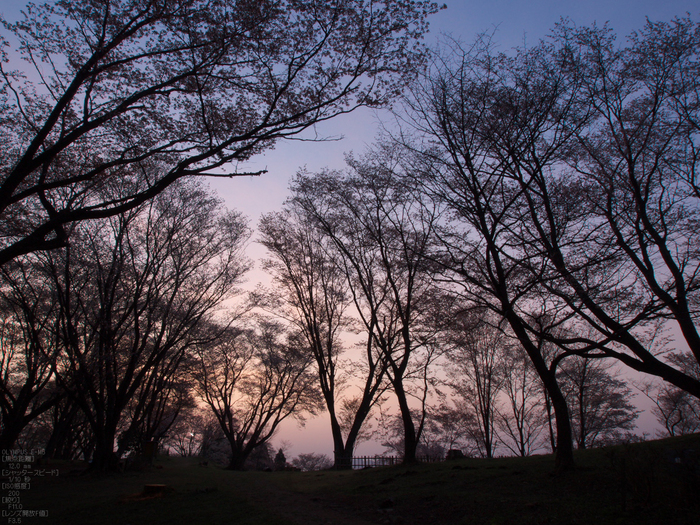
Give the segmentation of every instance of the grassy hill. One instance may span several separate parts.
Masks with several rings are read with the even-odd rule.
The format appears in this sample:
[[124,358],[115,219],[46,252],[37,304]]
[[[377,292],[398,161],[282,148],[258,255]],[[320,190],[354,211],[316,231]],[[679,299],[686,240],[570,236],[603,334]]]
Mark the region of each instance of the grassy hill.
[[[471,459],[437,463],[340,472],[233,472],[181,458],[163,458],[146,471],[99,475],[79,473],[74,466],[59,463],[61,475],[33,479],[31,490],[21,493],[24,509],[49,510],[48,518],[23,519],[21,523],[130,525],[145,524],[228,524],[245,525],[328,524],[347,525],[380,524],[692,524],[700,523],[700,435],[578,452],[576,471],[554,475],[552,456],[488,460]],[[165,484],[165,492],[153,496],[143,495],[145,484]]]

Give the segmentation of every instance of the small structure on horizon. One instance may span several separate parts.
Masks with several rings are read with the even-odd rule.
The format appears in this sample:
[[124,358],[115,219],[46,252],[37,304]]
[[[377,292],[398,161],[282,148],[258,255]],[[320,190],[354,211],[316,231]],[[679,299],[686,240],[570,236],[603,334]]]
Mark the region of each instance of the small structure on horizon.
[[457,449],[450,449],[448,451],[445,459],[448,460],[462,459],[466,458],[466,457],[462,451],[463,450]]

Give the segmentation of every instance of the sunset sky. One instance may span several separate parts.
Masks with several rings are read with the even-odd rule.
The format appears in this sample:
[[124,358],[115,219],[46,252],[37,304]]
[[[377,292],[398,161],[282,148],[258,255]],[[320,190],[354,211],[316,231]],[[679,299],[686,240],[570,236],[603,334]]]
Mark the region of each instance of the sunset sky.
[[[653,21],[667,21],[687,13],[696,18],[700,17],[698,0],[582,0],[575,2],[548,0],[454,0],[447,2],[447,7],[429,19],[431,30],[425,41],[430,46],[436,46],[443,34],[468,44],[480,33],[493,33],[500,50],[505,51],[516,46],[534,45],[547,34],[560,18],[569,18],[572,23],[581,26],[610,24],[621,42],[633,30],[642,28],[647,18]],[[341,170],[344,166],[344,154],[352,151],[360,155],[372,142],[383,125],[391,127],[391,114],[387,111],[360,110],[322,124],[302,137],[308,140],[280,142],[274,149],[237,168],[242,172],[266,169],[268,173],[260,177],[242,177],[230,179],[211,179],[210,184],[225,201],[228,207],[239,210],[249,217],[251,227],[255,228],[261,214],[279,210],[286,196],[289,179],[303,166],[313,173],[325,167]],[[329,424],[323,416],[307,422],[305,430],[299,429],[294,421],[287,422],[273,441],[273,446],[278,447],[284,442],[289,443],[288,458],[311,452],[333,455]],[[9,21],[18,20],[24,1],[0,0],[0,13]],[[647,411],[638,419],[640,430],[654,432],[655,420]],[[383,449],[376,444],[361,444],[357,454],[379,454]],[[266,252],[253,242],[248,253],[252,259],[259,260]],[[265,279],[257,268],[249,277],[249,287]],[[319,142],[309,140],[320,137],[339,139]]]
[[[609,23],[621,42],[631,32],[642,27],[648,18],[652,21],[667,21],[687,13],[696,18],[700,13],[696,0],[604,0],[569,2],[550,0],[492,0],[488,2],[465,0],[447,2],[447,7],[431,18],[430,32],[425,41],[430,46],[438,43],[443,34],[469,44],[479,33],[495,31],[495,39],[502,51],[521,45],[534,45],[548,34],[553,26],[562,18],[568,18],[578,26]],[[280,143],[274,150],[254,159],[246,169],[267,169],[268,173],[260,177],[213,181],[212,185],[231,207],[241,210],[250,218],[253,227],[261,214],[279,209],[287,194],[287,187],[290,179],[302,166],[313,172],[325,167],[343,169],[345,152],[361,153],[379,133],[382,122],[388,126],[392,119],[388,113],[362,110],[341,117],[319,126],[316,132],[320,137],[343,135],[342,140],[321,143],[297,142]],[[301,430],[294,421],[287,421],[272,443],[277,448],[284,442],[289,446],[288,457],[311,452],[333,455],[329,424],[323,416],[306,422],[306,426]],[[638,420],[638,431],[654,433],[656,426],[655,418],[646,410]],[[382,453],[382,447],[374,443],[365,443],[358,447],[358,455]],[[249,253],[254,259],[265,255],[261,247],[252,245]],[[649,408],[642,395],[638,394],[634,401],[642,408]],[[251,282],[259,278],[253,273]]]
[[[621,40],[632,31],[643,26],[647,17],[653,21],[666,21],[689,12],[693,16],[700,14],[697,0],[583,0],[575,2],[566,2],[551,0],[492,0],[488,1],[455,0],[447,2],[447,8],[430,18],[430,31],[425,42],[431,46],[438,43],[442,35],[448,35],[465,43],[471,43],[478,33],[495,32],[495,40],[502,51],[521,45],[533,45],[546,36],[561,18],[568,18],[577,25],[604,24],[608,22]],[[278,144],[274,150],[255,158],[240,170],[268,169],[268,173],[261,177],[248,177],[231,180],[212,181],[212,185],[230,206],[240,210],[256,223],[261,213],[278,210],[285,197],[289,180],[299,168],[305,166],[312,172],[327,167],[338,169],[343,168],[345,152],[361,153],[375,138],[380,128],[379,121],[390,123],[391,117],[385,112],[360,110],[320,125],[316,130],[318,137],[334,137],[343,136],[343,140],[320,143],[292,141]],[[312,132],[306,134],[307,139],[314,137]]]

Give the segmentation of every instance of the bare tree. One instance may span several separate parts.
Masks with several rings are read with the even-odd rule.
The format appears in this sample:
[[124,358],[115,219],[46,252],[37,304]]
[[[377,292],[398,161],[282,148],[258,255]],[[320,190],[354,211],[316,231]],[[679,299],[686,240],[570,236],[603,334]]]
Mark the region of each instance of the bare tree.
[[[438,218],[436,213],[417,204],[405,186],[396,182],[398,165],[395,151],[380,149],[359,160],[348,158],[350,169],[347,173],[322,172],[312,176],[300,173],[292,185],[293,201],[302,208],[334,245],[360,320],[368,337],[368,350],[373,347],[385,364],[387,377],[396,396],[404,426],[404,460],[412,463],[425,419],[427,398],[433,382],[428,371],[439,355],[435,344],[437,291],[425,268],[427,254]],[[413,399],[419,404],[416,411],[410,406]]]
[[458,406],[464,407],[468,413],[472,413],[474,423],[470,428],[473,439],[482,457],[493,458],[496,445],[496,429],[497,401],[505,375],[509,373],[501,367],[506,345],[510,344],[501,324],[495,316],[489,316],[487,312],[479,312],[472,310],[457,315],[453,321],[450,335],[451,349],[449,354],[450,366],[450,384],[458,399]]
[[633,395],[630,387],[611,370],[612,364],[603,360],[575,356],[564,359],[559,366],[560,382],[570,405],[575,439],[579,449],[590,448],[619,441],[624,438],[624,431],[629,431],[635,428],[635,422],[640,412],[631,402]]
[[[494,297],[489,306],[504,314],[544,382],[557,415],[557,425],[566,425],[562,398],[555,391],[554,379],[537,354],[535,340],[555,333],[539,333],[526,312],[534,308],[546,312],[556,326],[572,318],[594,329],[553,341],[571,354],[612,356],[636,370],[657,376],[697,397],[700,393],[698,381],[659,356],[653,345],[660,329],[669,318],[678,324],[696,360],[698,271],[697,232],[698,194],[696,190],[697,110],[698,25],[687,19],[677,19],[669,23],[649,23],[619,48],[610,28],[576,28],[562,23],[547,42],[508,55],[493,53],[488,37],[482,37],[470,50],[454,45],[452,55],[436,60],[434,72],[407,103],[416,129],[434,140],[423,158],[432,193],[453,210],[465,226],[469,247],[488,255],[477,263],[489,270],[464,280]],[[468,252],[464,248],[449,265],[464,277]]]
[[180,456],[187,457],[200,456],[203,452],[203,447],[206,438],[207,428],[209,423],[199,408],[189,408],[180,412],[177,419],[170,428],[168,435],[163,444]]
[[127,407],[123,419],[127,423],[120,428],[119,442],[121,449],[131,450],[143,455],[144,459],[151,460],[161,447],[163,439],[168,436],[172,427],[179,420],[180,412],[197,407],[193,391],[194,387],[190,372],[191,365],[181,363],[176,367],[164,366],[162,371],[153,371],[154,381],[141,384]]
[[214,337],[215,333],[199,330],[224,299],[230,297],[247,268],[247,262],[241,253],[249,234],[245,220],[234,212],[223,213],[219,201],[211,197],[194,181],[182,181],[144,207],[99,223],[85,224],[65,251],[46,254],[46,270],[53,279],[60,301],[59,335],[62,349],[59,359],[53,365],[59,385],[79,406],[89,423],[95,442],[93,468],[113,468],[119,456],[133,443],[128,435],[119,440],[119,450],[115,451],[115,440],[120,431],[134,431],[153,415],[154,402],[171,386],[190,348]]
[[258,332],[230,328],[213,343],[200,349],[198,367],[195,374],[200,395],[212,411],[228,441],[230,448],[229,469],[238,470],[243,468],[247,459],[254,450],[268,443],[282,421],[292,416],[302,419],[305,412],[315,413],[320,403],[317,387],[310,369],[313,357],[303,350],[298,339],[290,336],[281,325],[267,321],[260,321]]
[[57,384],[56,389],[61,396],[58,402],[51,407],[51,409],[32,421],[30,425],[37,426],[44,429],[43,433],[44,438],[38,445],[45,450],[45,458],[71,460],[91,458],[95,447],[93,435],[87,420],[76,401],[67,395]]
[[32,421],[54,406],[62,397],[55,384],[52,364],[55,360],[60,349],[54,328],[58,311],[57,298],[46,278],[32,278],[32,265],[29,260],[4,266],[0,289],[0,449],[7,450],[12,448],[24,428]]
[[[65,246],[73,222],[116,215],[150,200],[178,178],[192,175],[229,176],[241,175],[235,165],[272,146],[279,138],[292,137],[317,123],[362,106],[377,106],[389,101],[413,74],[424,53],[416,43],[427,29],[426,17],[438,8],[431,2],[343,0],[336,2],[269,0],[254,1],[166,0],[57,0],[53,4],[27,6],[23,20],[13,23],[4,21],[0,76],[0,120],[3,132],[0,165],[0,266],[22,254]],[[19,65],[10,60],[9,48],[15,49],[24,61]]]
[[500,365],[503,368],[501,390],[503,402],[497,410],[497,418],[496,422],[501,443],[513,453],[523,457],[531,454],[542,446],[544,433],[549,422],[545,414],[542,384],[529,357],[512,343],[506,346]]
[[[593,204],[591,221],[600,221],[609,243],[619,250],[618,272],[625,276],[618,287],[627,290],[624,304],[627,310],[625,318],[615,314],[615,305],[601,301],[599,291],[576,274],[567,303],[580,305],[575,311],[586,313],[606,339],[626,347],[627,353],[606,349],[607,354],[618,358],[633,368],[656,375],[700,398],[700,383],[681,369],[655,356],[642,336],[634,329],[642,320],[671,319],[677,324],[696,361],[700,363],[700,339],[697,328],[698,271],[700,267],[697,224],[700,195],[697,191],[698,85],[697,75],[700,26],[687,18],[679,18],[667,23],[648,23],[630,36],[625,47],[619,49],[610,30],[605,29],[586,31],[561,26],[557,32],[558,41],[567,46],[572,67],[580,70],[580,97],[589,101],[590,121],[576,128],[575,139],[578,153],[566,159],[577,178],[591,181],[587,193]],[[557,271],[564,276],[572,271],[572,258],[565,254],[557,263]],[[586,251],[597,239],[589,234],[589,243],[580,248]],[[556,248],[550,257],[557,259]]]
[[474,413],[461,407],[459,401],[455,404],[444,403],[432,407],[428,414],[427,423],[422,436],[423,442],[427,444],[433,456],[447,457],[449,451],[459,450],[463,455],[470,457],[478,454],[478,448],[472,438],[473,434],[472,430],[476,424]]
[[308,454],[301,454],[292,460],[292,465],[305,472],[312,471],[326,470],[332,467],[335,464],[324,454],[306,453]]
[[664,431],[662,436],[675,436],[695,433],[700,431],[700,405],[697,399],[686,392],[670,385],[666,385],[661,387],[652,399],[655,405],[652,409],[652,413],[656,416],[658,422],[663,425]]
[[493,142],[500,144],[500,125],[505,127],[503,134],[510,132],[509,121],[500,112],[499,104],[506,104],[507,85],[501,90],[501,76],[495,68],[500,64],[504,66],[503,78],[506,83],[509,61],[491,57],[488,43],[481,39],[470,52],[455,50],[454,57],[436,63],[433,70],[407,99],[405,117],[418,135],[415,139],[400,138],[414,167],[412,173],[419,182],[423,198],[430,197],[434,203],[447,209],[452,220],[438,230],[441,247],[432,254],[439,278],[452,283],[464,300],[505,319],[524,352],[528,355],[549,395],[556,414],[557,433],[556,468],[567,469],[573,467],[573,448],[567,403],[558,386],[556,378],[542,354],[538,338],[530,329],[527,316],[533,305],[541,305],[542,296],[535,295],[539,276],[523,269],[524,258],[520,257],[514,244],[513,230],[523,227],[524,213],[517,184],[504,176],[505,161],[491,150]]
[[[385,363],[373,353],[371,344],[366,345],[361,361],[338,362],[343,351],[341,336],[351,328],[347,310],[351,300],[344,273],[333,256],[334,248],[309,219],[291,201],[283,212],[264,216],[260,222],[261,241],[272,257],[263,266],[273,274],[275,289],[272,295],[276,298],[269,306],[276,314],[288,320],[300,330],[315,360],[320,388],[329,414],[334,446],[334,463],[336,468],[351,468],[354,450],[367,417],[384,390]],[[359,381],[359,395],[348,398],[346,384]]]
[[[618,50],[611,30],[579,30],[564,26],[557,28],[553,48],[542,46],[539,54],[550,66],[529,65],[541,72],[556,63],[556,83],[540,81],[539,93],[549,92],[544,100],[527,102],[534,83],[513,90],[513,99],[527,108],[519,114],[511,112],[511,129],[518,129],[501,142],[493,142],[492,151],[508,162],[503,175],[516,184],[527,212],[517,236],[529,272],[540,272],[542,286],[561,315],[575,317],[594,329],[556,341],[571,354],[596,353],[616,358],[638,371],[653,374],[699,397],[698,381],[659,356],[653,345],[659,329],[668,318],[678,324],[691,350],[696,344],[695,316],[692,305],[697,293],[697,268],[696,231],[688,226],[696,221],[698,198],[687,182],[687,172],[694,170],[692,128],[687,111],[679,112],[676,97],[689,86],[681,80],[697,66],[691,49],[696,48],[695,25],[688,20],[677,20],[670,24],[650,24],[629,39],[627,47]],[[694,87],[685,95],[693,97]]]
[[[652,413],[656,416],[657,420],[664,428],[662,435],[674,436],[694,433],[700,431],[700,400],[694,397],[687,392],[672,385],[664,384],[660,386],[649,384],[642,389],[643,393],[653,401],[655,405],[652,409]],[[700,366],[691,353],[669,354],[668,359],[676,366],[690,375],[700,379]]]

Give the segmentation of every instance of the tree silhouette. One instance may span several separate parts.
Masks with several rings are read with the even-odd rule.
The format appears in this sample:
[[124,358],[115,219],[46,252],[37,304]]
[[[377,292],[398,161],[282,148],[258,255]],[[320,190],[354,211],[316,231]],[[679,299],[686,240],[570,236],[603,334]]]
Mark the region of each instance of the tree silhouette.
[[200,396],[212,411],[229,443],[230,458],[228,468],[240,471],[253,451],[267,444],[276,431],[280,423],[289,417],[302,418],[304,412],[316,413],[320,402],[316,383],[309,370],[313,357],[303,350],[297,337],[289,333],[278,323],[260,320],[257,329],[244,330],[231,327],[210,344],[200,348],[195,376]]
[[[60,303],[60,313],[56,326],[62,351],[52,364],[59,386],[79,407],[89,424],[94,442],[93,468],[114,468],[120,455],[133,446],[134,438],[146,431],[145,436],[155,437],[164,419],[157,415],[157,407],[166,408],[175,397],[162,398],[166,392],[177,393],[182,378],[180,370],[184,360],[194,347],[215,337],[216,333],[202,329],[222,300],[231,296],[235,286],[247,269],[247,262],[240,252],[249,235],[245,220],[236,213],[223,213],[217,200],[209,196],[196,181],[180,181],[166,193],[144,206],[100,223],[83,223],[68,248],[40,255],[44,262],[43,270],[51,277]],[[119,446],[115,451],[115,441],[120,433]]]
[[[352,329],[348,308],[352,300],[347,289],[346,276],[334,255],[333,245],[315,226],[313,221],[290,201],[282,212],[264,216],[260,222],[261,242],[272,256],[263,267],[273,274],[275,288],[267,297],[268,309],[290,322],[300,330],[314,358],[318,374],[318,382],[329,414],[334,447],[334,463],[336,468],[349,468],[357,442],[362,436],[362,428],[371,410],[385,389],[384,383],[385,363],[372,352],[370,343],[361,361],[339,362],[343,349],[341,337]],[[344,392],[350,377],[360,380],[360,394],[353,396]]]
[[[328,3],[315,1],[107,0],[58,0],[52,4],[27,6],[21,22],[4,22],[0,76],[0,120],[2,128],[0,170],[0,266],[21,254],[65,246],[70,233],[69,223],[121,214],[154,197],[177,179],[191,175],[240,176],[236,164],[271,147],[279,138],[292,137],[317,123],[362,106],[378,106],[391,99],[413,74],[424,52],[414,44],[427,29],[426,17],[437,8],[430,2],[390,0],[381,4],[357,0]],[[24,63],[17,64],[8,49],[14,49]]]
[[[677,323],[696,360],[700,360],[697,329],[698,272],[697,227],[699,194],[697,185],[698,89],[698,25],[685,17],[666,23],[649,23],[619,47],[610,28],[578,28],[564,22],[542,43],[507,54],[494,52],[490,37],[482,35],[470,49],[454,43],[407,99],[404,116],[418,136],[403,142],[420,155],[424,191],[450,210],[455,220],[445,232],[443,267],[464,285],[465,295],[504,316],[543,382],[557,417],[557,464],[571,466],[572,458],[566,403],[537,345],[547,338],[570,354],[612,357],[638,371],[654,375],[700,398],[700,382],[659,355],[654,347],[667,320]],[[581,325],[580,332],[558,332],[556,328],[572,320]]]
[[[313,175],[299,173],[292,185],[292,201],[302,209],[334,247],[339,267],[344,274],[362,327],[367,335],[367,352],[374,351],[386,370],[386,376],[396,397],[404,427],[404,461],[413,462],[425,420],[427,399],[433,384],[429,369],[439,355],[436,334],[441,328],[438,311],[442,296],[426,271],[427,257],[438,216],[434,209],[423,208],[406,189],[405,180],[395,170],[400,168],[396,162],[395,152],[379,149],[360,159],[350,159],[348,172],[323,172]],[[414,399],[419,407],[416,411],[411,405]]]

